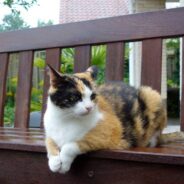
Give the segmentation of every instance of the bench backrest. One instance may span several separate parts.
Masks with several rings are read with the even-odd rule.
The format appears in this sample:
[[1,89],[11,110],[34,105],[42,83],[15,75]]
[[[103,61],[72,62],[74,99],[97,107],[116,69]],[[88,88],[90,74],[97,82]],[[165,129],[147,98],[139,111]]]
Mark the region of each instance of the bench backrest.
[[[35,51],[46,49],[46,62],[58,70],[60,67],[60,59],[61,49],[69,47],[75,47],[75,58],[74,71],[77,72],[83,71],[91,64],[91,47],[94,45],[103,44],[107,44],[107,50],[105,76],[106,80],[122,80],[123,68],[124,60],[123,62],[124,54],[125,42],[142,41],[142,61],[141,84],[151,86],[159,91],[161,90],[161,75],[162,53],[162,43],[164,38],[180,37],[184,38],[184,8],[178,8],[176,9],[122,16],[82,22],[51,26],[42,28],[36,28],[25,30],[0,33],[0,126],[3,126],[3,118],[5,99],[7,72],[10,53],[19,52],[18,83],[16,95],[15,127],[22,128],[27,128],[29,120],[30,96],[32,84],[33,64],[33,56]],[[44,78],[43,111],[44,113],[48,84],[49,86],[47,73],[45,71]],[[184,131],[184,90],[182,90],[181,111],[181,126]],[[184,70],[184,64],[182,64],[182,70]],[[182,78],[184,79],[183,73],[182,71]],[[184,43],[183,45],[183,52],[184,52]],[[181,54],[184,58],[184,53]]]

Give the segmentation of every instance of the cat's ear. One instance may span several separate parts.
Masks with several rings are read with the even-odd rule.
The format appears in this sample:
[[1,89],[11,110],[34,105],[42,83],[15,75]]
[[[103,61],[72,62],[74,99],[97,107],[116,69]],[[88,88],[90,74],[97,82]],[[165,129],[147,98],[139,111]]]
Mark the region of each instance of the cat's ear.
[[66,86],[64,87],[69,86],[73,86],[75,85],[74,82],[69,76],[63,75],[59,72],[49,65],[48,64],[49,70],[50,81],[50,85],[51,85],[55,87],[57,87],[58,83],[60,86]]
[[85,71],[88,72],[89,72],[91,76],[92,79],[96,79],[97,77],[98,72],[98,68],[96,66],[92,66],[90,67]]
[[48,64],[47,65],[49,69],[50,83],[52,86],[55,82],[56,81],[61,78],[61,74]]

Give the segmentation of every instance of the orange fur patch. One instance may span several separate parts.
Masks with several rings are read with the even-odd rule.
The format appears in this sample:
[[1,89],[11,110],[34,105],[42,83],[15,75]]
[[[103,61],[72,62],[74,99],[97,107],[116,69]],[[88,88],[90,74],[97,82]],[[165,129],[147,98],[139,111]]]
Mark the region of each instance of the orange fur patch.
[[85,135],[84,138],[79,141],[78,142],[79,147],[82,152],[86,152],[91,150],[108,149],[119,149],[123,148],[125,149],[129,147],[129,145],[127,141],[126,140],[122,140],[122,134],[124,130],[121,124],[121,123],[113,111],[110,105],[103,97],[99,96],[98,97],[97,96],[98,104],[100,110],[103,114],[104,119],[100,121],[95,128],[94,128]]
[[57,90],[57,88],[56,88],[51,85],[48,91],[48,94],[54,94]]
[[77,87],[78,91],[82,94],[84,93],[84,85],[82,81],[77,79],[75,79],[76,83],[77,83]]
[[53,155],[54,156],[59,155],[59,151],[60,151],[58,147],[54,141],[50,138],[46,138],[45,142],[46,146],[47,152],[49,155]]

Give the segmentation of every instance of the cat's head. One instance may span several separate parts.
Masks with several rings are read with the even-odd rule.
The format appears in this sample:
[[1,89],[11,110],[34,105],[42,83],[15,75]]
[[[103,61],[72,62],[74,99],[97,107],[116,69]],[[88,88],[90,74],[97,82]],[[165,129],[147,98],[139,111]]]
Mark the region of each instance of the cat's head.
[[93,112],[96,107],[97,99],[94,84],[94,78],[96,77],[97,73],[97,68],[93,66],[89,68],[84,72],[82,73],[78,73],[71,75],[62,74],[57,71],[50,66],[49,65],[50,71],[49,69],[50,81],[50,87],[48,93],[51,101],[54,105],[67,112],[67,113],[71,113],[71,115],[78,116],[83,116],[88,115]]

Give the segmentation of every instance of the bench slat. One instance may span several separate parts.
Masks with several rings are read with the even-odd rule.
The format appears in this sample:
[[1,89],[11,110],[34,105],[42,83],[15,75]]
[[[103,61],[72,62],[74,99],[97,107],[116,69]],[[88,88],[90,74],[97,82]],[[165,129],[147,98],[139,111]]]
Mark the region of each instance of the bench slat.
[[184,23],[183,19],[184,15],[184,8],[178,8],[176,9],[164,10],[160,11],[143,13],[132,15],[121,16],[88,21],[58,25],[47,27],[37,28],[18,31],[5,32],[0,34],[0,44],[1,42],[0,52],[5,52],[25,50],[40,49],[60,47],[70,47],[82,45],[93,44],[97,44],[121,41],[133,41],[145,39],[162,37],[167,38],[175,36],[179,36],[184,35],[183,31]]
[[[47,49],[46,52],[46,64],[48,64],[54,68],[55,69],[59,71],[60,71],[60,63],[61,53],[61,49],[59,48],[55,48],[53,49]],[[41,127],[43,127],[43,116],[45,112],[46,108],[46,104],[48,93],[47,93],[50,83],[47,67],[44,72],[44,79],[43,96],[42,113]]]
[[105,150],[97,151],[99,152],[90,153],[92,156],[105,159],[106,158],[117,160],[116,159],[122,160],[135,161],[139,161],[153,163],[160,163],[173,164],[184,165],[184,149],[175,149],[175,147],[171,148],[173,147],[166,148],[168,147],[152,148],[142,148],[138,147],[140,148],[133,148],[129,150]]
[[4,118],[4,109],[5,101],[6,93],[5,95],[6,89],[6,83],[7,75],[8,67],[8,63],[9,57],[7,53],[2,53],[4,54],[0,54],[0,126],[3,126],[4,124],[3,120]]
[[142,44],[142,63],[141,80],[141,84],[150,86],[160,92],[161,90],[161,82],[162,64],[162,39],[151,39],[147,40],[144,40]]
[[90,66],[91,60],[91,48],[88,44],[87,46],[80,46],[75,48],[75,56],[74,61],[75,59],[74,66],[74,72],[83,72]]
[[111,80],[121,81],[123,79],[123,75],[124,57],[124,51],[125,47],[124,43],[120,42],[118,43],[113,43],[107,44],[106,68],[105,77],[106,75],[106,81],[113,81]]
[[182,67],[181,65],[182,69],[181,75],[182,83],[182,88],[181,97],[180,112],[180,119],[181,123],[180,121],[181,126],[181,130],[184,131],[184,36],[182,39],[182,54],[181,52],[182,56]]
[[36,128],[32,128],[24,129],[18,128],[4,127],[0,127],[0,131],[6,131],[21,132],[27,132],[40,133],[44,133],[44,129]]
[[14,139],[10,140],[2,139],[1,137],[0,142],[0,148],[3,149],[17,150],[21,151],[25,150],[23,151],[41,152],[45,152],[45,150],[44,141],[37,141],[39,140],[33,141],[35,140],[29,141],[21,139]]
[[26,136],[24,137],[30,136],[34,136],[43,137],[46,135],[44,133],[40,132],[35,132],[29,131],[31,132],[20,130],[22,131],[16,131],[4,130],[0,130],[0,136],[6,136],[4,135],[9,136]]
[[[0,171],[1,169],[0,176],[2,183],[14,184],[15,182],[19,184],[32,184],[39,183],[48,184],[52,183],[57,184],[101,184],[105,183],[112,184],[125,184],[129,183],[134,184],[161,184],[159,183],[168,184],[183,184],[184,179],[184,175],[183,166],[181,165],[158,164],[146,162],[139,162],[119,160],[108,159],[104,158],[100,159],[97,157],[80,156],[80,157],[76,159],[72,165],[70,172],[65,174],[66,175],[61,174],[53,173],[49,170],[45,153],[37,153],[22,151],[21,152],[9,150],[1,150],[0,154],[1,160]],[[15,162],[16,159],[16,164],[11,164]]]
[[[87,155],[91,157],[114,160],[136,161],[140,162],[155,163],[172,164],[184,165],[184,149],[183,147],[184,143],[180,142],[182,143],[164,145],[160,147],[154,148],[133,148],[129,150],[102,150],[94,152],[88,153]],[[44,139],[42,138],[32,136],[28,137],[8,136],[0,136],[0,148],[3,149],[20,150],[36,152],[46,152],[44,143]]]
[[33,64],[33,51],[23,51],[25,52],[20,52],[20,58],[18,74],[18,82],[16,96],[16,105],[15,118],[15,122],[14,126],[20,128],[26,128],[28,127],[29,119],[30,102],[30,98],[32,83]]
[[8,140],[13,139],[17,139],[24,140],[25,139],[26,140],[37,141],[41,140],[42,142],[44,140],[44,136],[42,135],[25,135],[11,134],[3,134],[1,135],[0,133],[0,140],[4,140],[6,138]]

